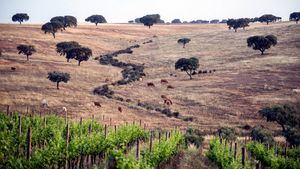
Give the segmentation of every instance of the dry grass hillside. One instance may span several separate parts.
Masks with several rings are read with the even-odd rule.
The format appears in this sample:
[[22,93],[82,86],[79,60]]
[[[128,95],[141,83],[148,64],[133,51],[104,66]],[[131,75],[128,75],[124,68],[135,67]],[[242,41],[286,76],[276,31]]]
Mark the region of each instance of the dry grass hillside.
[[[176,125],[181,127],[196,126],[202,129],[213,130],[221,126],[236,126],[261,124],[265,122],[256,114],[260,107],[276,103],[294,103],[299,105],[300,94],[292,91],[300,88],[300,25],[290,22],[284,22],[269,25],[259,24],[253,24],[245,30],[240,30],[236,33],[227,29],[224,24],[186,25],[156,25],[150,29],[141,25],[113,24],[102,25],[97,27],[92,25],[81,25],[76,28],[69,28],[65,31],[57,34],[55,39],[49,34],[45,35],[40,29],[40,25],[14,25],[0,24],[0,48],[2,52],[0,59],[0,106],[3,111],[6,105],[11,105],[12,110],[20,110],[24,112],[27,105],[32,110],[38,110],[42,99],[47,99],[49,103],[49,111],[59,111],[63,106],[67,107],[71,115],[76,118],[81,117],[91,118],[93,113],[99,121],[105,114],[105,121],[112,117],[112,123],[119,123],[142,119],[148,126],[169,128]],[[120,55],[118,59],[124,62],[145,64],[146,77],[142,80],[127,85],[111,87],[118,96],[131,99],[131,103],[121,102],[92,94],[93,88],[107,83],[106,78],[110,83],[122,78],[121,69],[111,66],[100,65],[94,58],[102,54],[125,48],[135,44],[140,44],[141,48],[133,49],[133,54]],[[93,57],[79,67],[75,61],[67,62],[65,58],[56,53],[55,46],[59,41],[78,41],[81,45],[89,47],[93,50]],[[200,62],[200,70],[209,70],[216,69],[215,73],[196,75],[193,80],[188,80],[188,76],[183,72],[174,71],[174,65],[178,58],[196,56]],[[180,112],[181,115],[194,117],[193,122],[186,122],[180,119],[170,118],[156,111],[149,111],[136,105],[138,100],[154,106],[164,106],[160,95],[166,95],[173,101],[172,110]],[[246,38],[253,35],[266,35],[273,34],[278,37],[278,44],[267,51],[265,56],[261,56],[259,52],[247,47]],[[66,84],[62,82],[60,90],[56,90],[56,85],[47,79],[47,73],[54,70],[67,72],[71,74],[71,80]],[[33,44],[37,49],[37,53],[31,56],[30,61],[26,62],[26,56],[18,55],[15,47],[19,44]],[[181,37],[188,37],[192,39],[184,50],[176,41]],[[175,89],[167,89],[165,84],[160,84],[160,79],[166,79]],[[102,108],[94,106],[94,101],[101,102]],[[153,82],[157,87],[147,87],[147,82]],[[153,40],[153,43],[141,44],[148,40]],[[123,108],[122,114],[118,110],[119,106]],[[11,67],[16,67],[16,71],[12,71]],[[178,77],[170,76],[171,73]]]

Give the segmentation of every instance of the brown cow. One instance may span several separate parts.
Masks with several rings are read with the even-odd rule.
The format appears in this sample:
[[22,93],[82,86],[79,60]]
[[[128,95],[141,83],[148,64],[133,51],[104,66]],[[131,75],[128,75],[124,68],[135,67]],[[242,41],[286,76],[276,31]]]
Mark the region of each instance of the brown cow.
[[14,71],[16,70],[16,67],[11,67],[11,70]]
[[146,84],[148,85],[146,86],[151,87],[155,87],[154,83],[150,82]]
[[120,107],[118,107],[118,111],[121,112],[122,112],[122,108]]
[[161,79],[161,83],[164,84],[164,83],[168,83],[169,82],[165,79]]
[[171,100],[169,99],[164,99],[164,105],[165,103],[168,107],[169,106],[173,104]]
[[168,99],[167,96],[163,95],[161,95],[161,98],[164,99]]
[[94,102],[94,105],[98,107],[102,107],[100,103],[101,102]]
[[168,84],[167,89],[173,89],[175,88],[171,85],[169,85]]

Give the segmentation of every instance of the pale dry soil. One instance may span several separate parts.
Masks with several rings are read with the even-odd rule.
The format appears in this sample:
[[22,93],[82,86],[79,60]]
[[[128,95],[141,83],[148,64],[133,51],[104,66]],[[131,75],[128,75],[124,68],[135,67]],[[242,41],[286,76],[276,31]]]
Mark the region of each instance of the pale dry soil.
[[[29,106],[29,111],[33,110],[38,111],[43,98],[49,102],[49,109],[42,112],[60,112],[62,107],[67,107],[69,115],[77,119],[78,117],[91,118],[93,114],[100,122],[105,114],[104,122],[108,123],[110,117],[113,124],[142,120],[149,127],[172,128],[176,126],[183,128],[193,126],[207,131],[214,130],[222,126],[240,127],[246,124],[252,125],[263,124],[273,129],[281,129],[271,123],[266,123],[256,112],[262,107],[277,103],[293,103],[299,106],[300,95],[292,90],[300,88],[300,25],[290,22],[284,22],[269,25],[261,24],[251,24],[246,30],[230,31],[222,24],[188,25],[156,25],[150,29],[141,25],[115,24],[108,24],[99,26],[89,25],[80,25],[76,28],[69,28],[65,31],[57,33],[55,40],[51,35],[43,33],[40,29],[41,25],[24,25],[0,24],[0,48],[2,52],[0,59],[0,104],[1,110],[6,110],[5,105],[11,105],[11,109],[26,112],[26,106]],[[134,50],[133,54],[119,55],[118,59],[121,61],[145,65],[146,77],[142,80],[127,85],[111,87],[118,96],[131,99],[131,103],[121,102],[94,95],[92,91],[96,87],[107,83],[106,79],[111,83],[122,78],[121,69],[111,66],[100,65],[94,58],[102,54],[125,48],[135,44],[140,44],[140,48]],[[93,51],[93,57],[79,67],[74,59],[69,64],[64,57],[57,54],[55,46],[59,41],[77,41],[83,46],[90,47]],[[160,95],[166,95],[173,101],[172,110],[179,111],[181,115],[194,117],[194,122],[185,122],[180,119],[171,118],[154,111],[149,111],[135,105],[138,100],[154,105],[164,106]],[[193,57],[199,58],[201,70],[209,70],[216,69],[216,73],[196,75],[191,81],[184,72],[175,71],[174,64],[180,57]],[[259,52],[247,47],[246,41],[247,37],[255,35],[267,35],[272,33],[278,37],[278,44],[267,51],[262,57]],[[61,71],[70,73],[72,79],[67,83],[61,83],[60,90],[56,90],[55,84],[46,79],[49,71]],[[26,57],[18,54],[16,48],[17,44],[33,44],[38,52],[31,56],[28,63]],[[185,49],[176,42],[180,37],[187,37],[192,39]],[[160,79],[167,79],[175,89],[167,89],[165,84],[160,84]],[[153,88],[147,87],[147,82],[152,82],[157,86]],[[94,101],[101,102],[102,108],[94,106]],[[153,40],[153,43],[141,44],[147,40]],[[118,112],[118,106],[124,108],[122,113]],[[17,67],[16,71],[12,71],[10,67]],[[170,72],[178,76],[170,76]]]

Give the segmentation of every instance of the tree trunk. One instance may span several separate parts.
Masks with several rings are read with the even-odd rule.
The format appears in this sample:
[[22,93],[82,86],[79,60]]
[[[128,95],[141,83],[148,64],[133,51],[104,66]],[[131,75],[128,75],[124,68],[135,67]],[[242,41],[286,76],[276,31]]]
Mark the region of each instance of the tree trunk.
[[237,32],[237,29],[235,29],[235,32]]
[[97,21],[96,24],[95,22],[96,26],[98,25]]
[[189,76],[191,81],[192,77],[192,74],[187,71],[186,72]]
[[264,55],[264,50],[261,50],[261,55]]
[[52,33],[52,34],[55,39],[55,33]]
[[57,82],[57,90],[59,90],[59,82]]
[[148,25],[149,29],[151,28],[150,24],[149,27]]
[[21,25],[21,21],[19,21],[20,26]]
[[29,60],[29,55],[26,55],[27,59],[28,62]]
[[80,66],[81,61],[78,61],[78,66]]
[[71,59],[67,58],[67,62],[69,62],[69,60]]
[[183,44],[183,48],[185,48],[185,44]]
[[267,26],[269,24],[268,20],[267,22]]

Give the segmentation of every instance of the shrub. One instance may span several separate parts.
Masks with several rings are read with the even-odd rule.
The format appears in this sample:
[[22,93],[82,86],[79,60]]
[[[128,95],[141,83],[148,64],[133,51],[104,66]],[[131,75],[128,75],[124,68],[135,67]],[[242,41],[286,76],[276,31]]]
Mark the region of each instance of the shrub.
[[274,144],[274,140],[272,134],[266,129],[262,127],[264,126],[256,126],[252,129],[251,133],[251,136],[252,140],[258,141],[263,143],[270,144],[270,145]]
[[204,139],[201,133],[198,129],[188,128],[186,131],[185,135],[184,136],[186,146],[190,145],[188,144],[192,144],[195,145],[198,149],[201,146],[204,140]]
[[220,138],[230,141],[236,140],[236,133],[234,129],[229,127],[223,127],[219,129],[218,130],[217,132]]

